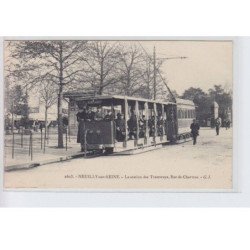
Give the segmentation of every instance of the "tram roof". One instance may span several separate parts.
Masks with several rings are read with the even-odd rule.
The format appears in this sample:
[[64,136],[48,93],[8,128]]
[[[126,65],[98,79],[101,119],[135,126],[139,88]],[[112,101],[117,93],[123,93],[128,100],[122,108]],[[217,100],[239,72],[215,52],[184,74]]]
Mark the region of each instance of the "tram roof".
[[191,100],[179,98],[176,98],[176,103],[179,104],[184,105],[188,105],[195,106],[193,101]]
[[166,104],[172,104],[176,105],[176,103],[172,102],[166,102],[158,100],[154,100],[137,97],[126,96],[116,95],[97,95],[79,92],[65,92],[63,96],[66,98],[69,98],[77,101],[92,100],[94,99],[99,100],[117,99],[121,100],[125,100],[125,99],[133,101],[137,101],[153,103]]

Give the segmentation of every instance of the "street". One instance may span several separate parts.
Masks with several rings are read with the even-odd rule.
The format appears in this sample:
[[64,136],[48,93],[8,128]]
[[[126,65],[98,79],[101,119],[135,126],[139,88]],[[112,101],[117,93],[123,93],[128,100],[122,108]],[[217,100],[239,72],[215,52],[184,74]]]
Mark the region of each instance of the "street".
[[193,146],[191,141],[176,145],[170,145],[163,148],[136,155],[118,156],[103,156],[87,159],[81,158],[54,164],[46,165],[31,169],[8,172],[4,173],[4,182],[5,188],[13,188],[64,189],[99,190],[103,189],[110,190],[123,190],[146,189],[150,190],[165,189],[232,189],[232,129],[227,130],[221,128],[220,135],[216,136],[215,130],[208,128],[201,128],[198,140],[197,145]]

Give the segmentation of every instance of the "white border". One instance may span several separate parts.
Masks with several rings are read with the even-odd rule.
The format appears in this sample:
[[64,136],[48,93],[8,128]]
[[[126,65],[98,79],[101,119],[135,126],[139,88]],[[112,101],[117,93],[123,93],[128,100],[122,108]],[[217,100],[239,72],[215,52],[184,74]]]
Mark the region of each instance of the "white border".
[[[233,104],[234,108],[234,143],[233,147],[234,161],[234,192],[221,193],[224,191],[219,189],[219,193],[210,193],[202,193],[193,190],[189,194],[187,190],[174,190],[174,193],[168,193],[172,190],[161,192],[137,192],[130,191],[120,192],[100,192],[96,191],[90,193],[85,191],[77,192],[68,191],[52,192],[21,192],[3,191],[2,187],[3,175],[1,170],[1,176],[0,205],[5,206],[125,206],[123,207],[132,206],[185,206],[250,206],[250,183],[249,179],[250,173],[249,168],[247,168],[247,146],[247,138],[249,138],[249,132],[246,127],[250,122],[249,116],[247,116],[247,105],[249,108],[249,88],[248,83],[250,80],[248,69],[250,62],[248,55],[250,51],[250,37],[239,37],[235,38],[229,37],[150,37],[149,40],[234,40],[234,100]],[[123,37],[70,37],[71,39],[120,39]],[[15,39],[40,39],[40,37],[15,37]],[[126,37],[126,40],[138,39],[148,39],[144,37]],[[2,102],[0,110],[3,115],[3,91],[0,95]],[[1,58],[2,52],[3,39],[1,39]],[[1,143],[0,149],[3,153],[3,146]],[[10,39],[14,39],[6,36],[5,40]],[[3,67],[1,59],[1,73]],[[41,39],[51,39],[52,37],[43,38]],[[66,38],[69,39],[68,37],[60,37],[60,39]],[[1,131],[3,131],[2,122],[1,124]]]

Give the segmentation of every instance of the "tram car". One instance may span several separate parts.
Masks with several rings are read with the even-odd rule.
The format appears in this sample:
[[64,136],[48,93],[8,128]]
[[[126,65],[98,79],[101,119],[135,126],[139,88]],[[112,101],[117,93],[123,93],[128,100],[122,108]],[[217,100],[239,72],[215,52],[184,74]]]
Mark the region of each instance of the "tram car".
[[165,144],[171,142],[175,142],[182,139],[190,137],[190,126],[195,115],[195,107],[193,103],[188,101],[179,99],[177,102],[166,102],[126,96],[112,95],[89,95],[79,92],[66,92],[63,97],[69,99],[69,133],[77,135],[77,140],[81,145],[81,151],[103,151],[107,153],[120,152],[133,149],[145,148]]
[[194,105],[193,101],[185,99],[177,98],[176,97],[177,111],[177,117],[178,129],[178,133],[177,140],[187,139],[187,138],[191,137],[190,128],[190,126],[193,121],[193,119],[196,119],[196,109],[195,111],[196,106]]

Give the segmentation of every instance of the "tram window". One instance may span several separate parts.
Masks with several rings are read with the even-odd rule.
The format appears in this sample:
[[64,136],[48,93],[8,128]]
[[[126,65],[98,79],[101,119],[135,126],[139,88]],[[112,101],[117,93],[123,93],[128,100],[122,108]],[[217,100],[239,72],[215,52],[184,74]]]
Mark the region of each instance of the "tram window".
[[184,111],[185,110],[181,109],[181,117],[183,120],[184,116]]
[[178,118],[181,118],[181,110],[178,109]]

